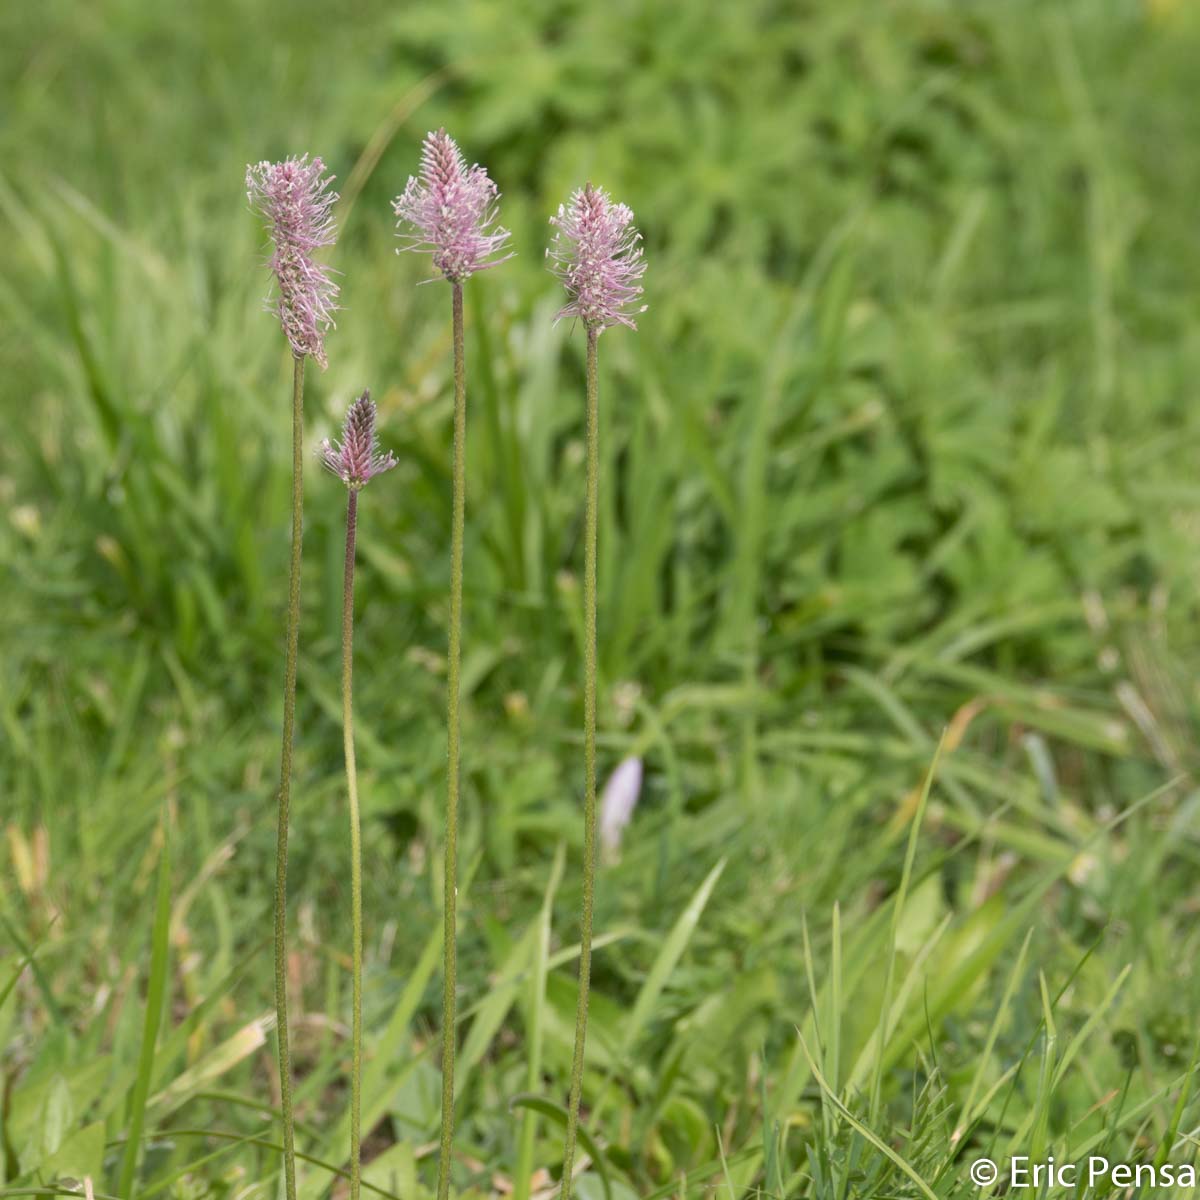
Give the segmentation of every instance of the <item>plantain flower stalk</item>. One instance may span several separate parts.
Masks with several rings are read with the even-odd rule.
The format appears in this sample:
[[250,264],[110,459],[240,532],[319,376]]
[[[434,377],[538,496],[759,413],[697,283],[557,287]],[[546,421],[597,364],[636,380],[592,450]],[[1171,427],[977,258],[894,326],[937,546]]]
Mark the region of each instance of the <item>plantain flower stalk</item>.
[[583,1074],[589,998],[596,855],[597,553],[599,450],[597,344],[600,333],[618,323],[636,330],[635,317],[647,308],[640,301],[645,263],[630,208],[612,202],[607,193],[589,184],[571,197],[550,220],[555,231],[545,256],[564,286],[569,300],[557,316],[579,318],[586,331],[586,466],[584,605],[584,866],[582,895],[578,1001],[561,1186],[561,1200],[570,1200]]
[[511,252],[496,259],[511,235],[497,224],[499,191],[483,167],[476,164],[468,168],[456,142],[442,130],[429,133],[423,143],[420,174],[409,178],[405,191],[392,204],[404,244],[399,249],[430,253],[434,269],[453,284],[461,284],[475,272],[498,265],[514,256]]
[[274,931],[275,987],[286,1200],[296,1199],[294,1126],[286,985],[286,898],[288,835],[293,752],[300,604],[303,492],[303,399],[305,360],[311,356],[323,369],[327,364],[324,337],[331,325],[338,291],[327,269],[313,261],[314,251],[334,244],[335,231],[329,211],[337,195],[330,191],[332,177],[325,176],[322,159],[305,156],[276,163],[261,162],[246,168],[246,188],[251,205],[267,223],[273,249],[269,263],[278,291],[268,298],[267,307],[277,316],[293,354],[292,425],[293,468],[292,473],[291,547],[286,639],[283,725],[278,813]]
[[353,596],[358,493],[370,479],[396,466],[394,455],[378,451],[376,432],[376,407],[367,390],[348,409],[340,442],[323,441],[318,451],[323,465],[347,486],[347,506],[342,627],[342,692],[344,753],[350,821],[352,922],[352,1026],[350,1199],[359,1200],[361,1176],[362,977],[363,944],[362,923],[362,874],[361,831],[353,727],[352,684],[353,648]]
[[339,196],[330,190],[334,177],[325,175],[323,159],[304,156],[277,163],[261,162],[246,168],[246,188],[251,205],[268,224],[274,248],[269,264],[277,282],[278,293],[267,297],[266,307],[277,316],[296,358],[309,355],[323,368],[328,367],[323,338],[332,324],[339,290],[328,269],[313,259],[314,251],[333,245],[337,236],[330,209]]
[[466,417],[463,284],[476,272],[498,265],[513,255],[501,253],[510,234],[496,223],[499,191],[482,166],[468,167],[456,143],[442,130],[428,133],[423,145],[419,176],[409,178],[405,191],[392,203],[403,243],[400,249],[429,253],[435,270],[451,285],[455,399],[452,478],[451,573],[447,669],[447,737],[448,757],[443,922],[442,1102],[437,1199],[448,1200],[453,1137],[455,1040],[457,845],[460,780],[460,691],[465,479]]
[[318,450],[323,466],[347,485],[352,498],[370,479],[391,469],[398,464],[392,452],[379,452],[376,431],[376,408],[368,390],[364,392],[349,408],[344,422],[341,441],[335,442],[324,439]]
[[638,302],[644,290],[639,282],[645,271],[640,235],[633,224],[633,213],[625,204],[614,204],[607,193],[590,185],[576,191],[567,205],[561,205],[549,222],[556,229],[546,255],[568,294],[568,301],[555,318],[578,317],[591,335],[620,323],[636,330],[634,316],[646,311],[647,306]]

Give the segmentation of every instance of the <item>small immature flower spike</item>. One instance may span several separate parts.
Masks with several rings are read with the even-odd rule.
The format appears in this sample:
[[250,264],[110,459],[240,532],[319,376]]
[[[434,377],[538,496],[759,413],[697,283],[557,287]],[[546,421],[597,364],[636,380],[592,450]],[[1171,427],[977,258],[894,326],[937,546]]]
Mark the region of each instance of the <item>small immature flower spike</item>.
[[643,776],[643,763],[639,757],[631,757],[623,760],[613,772],[605,785],[600,803],[599,834],[601,844],[608,859],[614,862],[619,855],[623,832],[631,820],[639,799]]
[[552,270],[562,281],[570,299],[555,318],[579,317],[587,329],[599,332],[618,323],[636,329],[634,316],[646,310],[646,304],[636,305],[644,290],[638,283],[645,271],[640,235],[633,224],[633,212],[624,204],[613,204],[607,192],[589,185],[575,192],[566,206],[560,205],[557,215],[549,218],[556,231],[546,254]]
[[397,461],[391,451],[379,452],[376,434],[376,406],[368,391],[364,392],[349,408],[344,422],[341,441],[332,444],[329,439],[323,440],[318,451],[324,466],[354,491],[361,489],[370,479],[396,466]]
[[422,147],[420,177],[410,177],[404,192],[392,204],[400,226],[406,222],[415,232],[399,234],[407,242],[401,249],[431,252],[434,267],[451,283],[461,283],[477,271],[492,267],[514,256],[510,253],[494,259],[511,234],[496,224],[498,189],[481,165],[468,167],[455,141],[443,130],[428,133]]
[[268,222],[274,249],[269,263],[278,283],[278,298],[268,297],[267,308],[278,316],[295,357],[312,356],[323,369],[327,366],[324,344],[325,333],[332,325],[339,290],[327,268],[313,261],[314,251],[335,243],[336,233],[330,209],[339,196],[330,190],[333,176],[323,176],[325,165],[320,157],[309,160],[307,155],[277,163],[262,162],[246,167],[246,189],[251,206]]

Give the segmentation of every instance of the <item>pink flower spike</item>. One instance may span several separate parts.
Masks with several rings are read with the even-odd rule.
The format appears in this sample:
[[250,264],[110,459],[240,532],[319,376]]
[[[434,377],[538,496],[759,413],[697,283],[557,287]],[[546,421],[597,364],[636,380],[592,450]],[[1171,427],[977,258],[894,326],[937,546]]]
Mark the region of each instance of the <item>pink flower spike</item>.
[[325,168],[322,158],[308,159],[308,155],[275,163],[262,162],[246,167],[246,189],[251,206],[268,223],[274,249],[269,263],[278,284],[278,297],[267,297],[267,310],[276,314],[296,358],[311,355],[323,369],[327,366],[324,344],[325,333],[331,328],[339,290],[328,268],[314,262],[314,251],[334,244],[337,235],[330,210],[338,195],[330,190],[333,176],[323,176]]
[[647,305],[637,303],[644,290],[638,282],[645,272],[640,234],[633,225],[633,212],[624,204],[613,204],[607,192],[589,185],[575,192],[566,206],[560,206],[557,215],[549,218],[556,231],[545,255],[568,293],[569,300],[555,318],[579,317],[587,329],[599,332],[619,323],[636,330],[634,316],[646,311]]
[[397,462],[391,451],[379,452],[376,433],[376,406],[370,397],[369,391],[365,391],[349,408],[344,422],[341,441],[335,443],[326,438],[318,449],[322,464],[352,490],[359,490],[372,478],[396,466]]
[[477,271],[492,267],[514,256],[511,252],[495,259],[511,234],[497,224],[499,191],[483,167],[476,164],[468,168],[456,142],[443,130],[428,133],[422,147],[420,177],[410,177],[404,192],[392,203],[399,227],[407,223],[414,231],[398,234],[405,242],[401,249],[431,253],[434,267],[451,283],[461,283]]

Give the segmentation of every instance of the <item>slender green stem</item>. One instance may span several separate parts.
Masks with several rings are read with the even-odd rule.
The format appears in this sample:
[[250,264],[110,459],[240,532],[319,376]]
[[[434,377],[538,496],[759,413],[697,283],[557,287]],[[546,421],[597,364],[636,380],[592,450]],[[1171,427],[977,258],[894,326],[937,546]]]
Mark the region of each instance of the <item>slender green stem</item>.
[[450,1164],[453,1136],[456,981],[457,818],[459,795],[460,725],[460,686],[465,487],[466,400],[462,286],[456,282],[452,284],[452,310],[455,396],[454,407],[452,526],[451,531],[451,580],[447,677],[448,782],[447,789],[443,927],[444,931],[442,1079],[442,1116],[437,1200],[447,1200],[450,1182]]
[[363,954],[362,909],[361,833],[353,727],[352,690],[353,650],[353,597],[358,490],[352,486],[348,492],[342,631],[342,687],[344,752],[350,820],[352,923],[353,936],[352,959],[352,1053],[350,1131],[351,1144],[350,1165],[350,1200],[360,1200],[361,1134],[362,1014],[362,962]]
[[584,851],[578,1001],[561,1188],[561,1200],[570,1200],[573,1167],[583,1075],[590,978],[595,870],[596,788],[597,636],[597,557],[599,442],[597,362],[598,329],[587,329],[586,406],[586,472],[584,600],[584,734],[585,784]]
[[287,1007],[286,899],[289,818],[293,754],[300,607],[301,564],[303,524],[303,398],[305,358],[297,355],[294,360],[292,434],[293,438],[292,517],[289,599],[287,615],[283,726],[278,811],[277,853],[274,936],[275,984],[286,1200],[296,1200],[294,1128]]

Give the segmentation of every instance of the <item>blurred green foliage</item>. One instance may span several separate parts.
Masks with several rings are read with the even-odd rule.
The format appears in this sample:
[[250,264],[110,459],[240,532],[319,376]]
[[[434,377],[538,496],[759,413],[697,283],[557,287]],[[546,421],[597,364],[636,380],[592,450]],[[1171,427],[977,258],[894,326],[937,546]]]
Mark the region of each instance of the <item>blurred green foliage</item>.
[[[222,1194],[271,1177],[269,1149],[213,1140],[211,1130],[271,1141],[267,1036],[269,882],[286,555],[289,363],[280,332],[263,312],[262,234],[242,194],[246,162],[310,151],[339,175],[343,303],[326,374],[311,373],[308,418],[314,445],[365,385],[380,402],[382,439],[402,461],[363,501],[357,706],[368,837],[368,1042],[375,1184],[408,1197],[428,1179],[436,1106],[434,985],[449,479],[448,295],[414,256],[396,257],[389,200],[402,189],[425,131],[443,124],[498,181],[518,258],[468,287],[471,416],[466,615],[466,778],[461,1187],[499,1189],[519,1162],[554,1169],[559,1128],[550,1109],[511,1102],[529,1090],[562,1101],[569,1058],[579,843],[578,545],[582,512],[581,334],[551,321],[560,301],[541,260],[551,211],[589,177],[632,206],[646,238],[648,314],[602,340],[601,727],[605,760],[645,755],[648,783],[621,862],[601,877],[589,1121],[617,1191],[673,1188],[681,1170],[733,1185],[817,1196],[904,1194],[911,1183],[821,1092],[794,1037],[799,1025],[833,1088],[948,1196],[964,1181],[947,1156],[992,1137],[1074,1148],[1105,1135],[1118,1153],[1166,1134],[1194,1030],[1195,714],[1199,322],[1197,19],[1186,3],[645,3],[566,0],[353,6],[225,0],[193,7],[54,1],[0,11],[0,376],[2,380],[0,766],[11,866],[0,889],[2,986],[37,951],[2,1005],[5,1177],[17,1182],[116,1170],[137,1066],[160,847],[173,839],[171,974],[150,1099],[141,1193]],[[307,497],[299,787],[292,844],[302,1121],[311,1153],[341,1163],[347,910],[336,681],[342,495],[312,464]],[[907,897],[898,899],[911,801],[945,725],[951,725]],[[943,1127],[971,1100],[983,1125],[959,1145]],[[886,963],[895,963],[896,1017],[877,1038]],[[1174,787],[1110,824],[1169,778]]]

